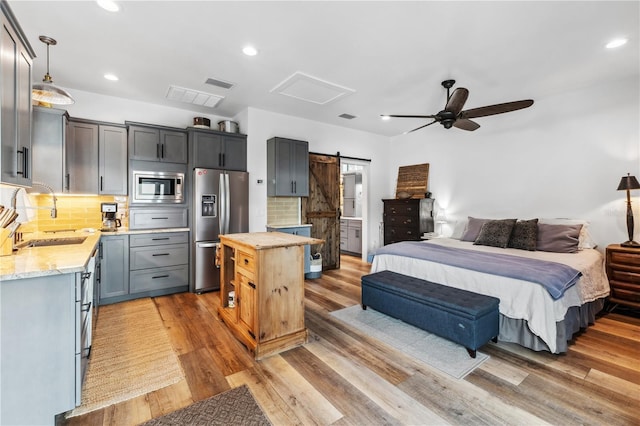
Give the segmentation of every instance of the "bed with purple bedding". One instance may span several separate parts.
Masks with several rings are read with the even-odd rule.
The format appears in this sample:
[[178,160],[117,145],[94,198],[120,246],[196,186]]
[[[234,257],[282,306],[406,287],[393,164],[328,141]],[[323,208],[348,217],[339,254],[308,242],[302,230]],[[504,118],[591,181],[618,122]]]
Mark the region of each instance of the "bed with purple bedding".
[[544,251],[533,251],[478,245],[470,241],[446,238],[440,238],[427,241],[395,243],[381,248],[376,252],[372,265],[371,272],[387,270],[478,293],[500,298],[500,341],[514,342],[534,350],[544,350],[554,353],[566,352],[568,342],[576,331],[594,322],[596,313],[602,309],[605,297],[609,294],[609,287],[604,270],[604,258],[596,249],[584,249],[569,253],[560,253]]

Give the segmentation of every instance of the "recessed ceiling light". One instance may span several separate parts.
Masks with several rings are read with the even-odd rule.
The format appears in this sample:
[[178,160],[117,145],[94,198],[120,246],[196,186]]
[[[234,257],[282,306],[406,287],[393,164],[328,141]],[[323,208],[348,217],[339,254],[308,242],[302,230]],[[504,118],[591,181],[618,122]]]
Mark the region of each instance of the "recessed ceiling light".
[[104,9],[111,12],[115,12],[119,11],[120,7],[119,6],[115,1],[111,0],[97,0],[97,4]]
[[108,73],[106,74],[104,74],[104,78],[111,81],[118,81],[119,79],[116,75]]
[[608,43],[606,44],[606,48],[610,49],[619,47],[627,43],[628,39],[624,38],[618,38],[612,40]]
[[249,45],[250,46],[245,46],[242,50],[245,55],[250,56],[255,56],[258,54],[258,50],[254,47]]

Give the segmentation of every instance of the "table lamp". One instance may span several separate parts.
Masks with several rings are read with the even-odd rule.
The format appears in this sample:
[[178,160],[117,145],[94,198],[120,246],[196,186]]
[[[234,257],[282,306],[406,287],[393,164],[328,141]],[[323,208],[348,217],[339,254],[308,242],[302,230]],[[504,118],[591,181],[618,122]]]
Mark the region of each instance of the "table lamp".
[[640,248],[640,243],[633,241],[634,231],[634,221],[632,209],[631,205],[630,190],[640,189],[640,184],[635,176],[631,176],[628,172],[628,175],[621,178],[621,180],[617,190],[626,190],[627,200],[627,219],[628,241],[621,243],[621,247],[636,247]]

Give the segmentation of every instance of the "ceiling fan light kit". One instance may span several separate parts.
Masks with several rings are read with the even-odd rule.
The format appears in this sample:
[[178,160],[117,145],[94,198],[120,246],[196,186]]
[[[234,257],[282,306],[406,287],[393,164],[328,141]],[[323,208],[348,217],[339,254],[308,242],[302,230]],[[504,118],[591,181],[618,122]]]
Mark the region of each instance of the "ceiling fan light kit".
[[49,72],[49,49],[50,45],[56,45],[57,41],[51,37],[45,36],[39,36],[40,41],[47,45],[47,70],[42,83],[33,84],[32,89],[32,99],[42,104],[49,105],[69,105],[75,102],[72,96],[68,92],[54,84]]
[[444,128],[449,129],[453,127],[469,131],[473,131],[479,128],[479,124],[470,119],[505,113],[529,107],[535,102],[531,99],[498,104],[476,108],[463,111],[462,110],[470,92],[465,88],[457,88],[450,94],[450,90],[455,83],[455,80],[449,79],[444,81],[440,84],[447,90],[447,101],[443,110],[434,115],[396,115],[388,114],[382,115],[383,119],[394,118],[426,118],[433,119],[433,121],[404,133],[410,133],[428,126],[435,123],[440,123]]

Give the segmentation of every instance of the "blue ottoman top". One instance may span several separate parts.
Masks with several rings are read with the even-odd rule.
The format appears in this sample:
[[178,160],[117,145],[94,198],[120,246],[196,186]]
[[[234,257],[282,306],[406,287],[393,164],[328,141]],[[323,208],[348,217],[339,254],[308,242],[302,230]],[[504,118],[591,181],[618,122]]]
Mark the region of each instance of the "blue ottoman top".
[[499,299],[497,298],[447,286],[386,270],[362,276],[362,283],[387,290],[415,299],[445,307],[452,311],[465,313],[473,317],[479,317],[487,313],[498,309]]

